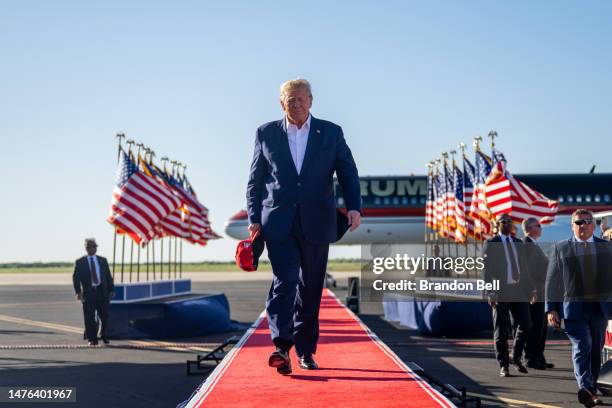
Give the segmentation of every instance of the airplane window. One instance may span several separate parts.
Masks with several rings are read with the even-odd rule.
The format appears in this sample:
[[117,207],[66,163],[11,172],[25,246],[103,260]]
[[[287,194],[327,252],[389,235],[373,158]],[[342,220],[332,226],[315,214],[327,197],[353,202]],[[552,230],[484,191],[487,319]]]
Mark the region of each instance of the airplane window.
[[390,200],[389,201],[389,197],[385,197],[383,200],[383,203],[386,205],[388,205]]
[[399,200],[398,197],[394,197],[392,201],[394,205],[398,205],[399,204]]
[[576,197],[576,201],[577,203],[581,203],[582,201],[582,197],[581,195],[577,195]]
[[592,200],[591,195],[586,195],[585,198],[585,202],[590,203]]
[[567,197],[567,202],[571,202],[570,203],[574,201],[573,198],[573,196],[569,195]]
[[557,199],[560,203],[564,202],[564,197],[562,196],[558,196],[558,199]]
[[410,201],[412,205],[413,204],[416,204],[417,202],[416,197],[411,197]]
[[408,203],[408,198],[406,197],[402,197],[402,203],[403,205],[407,205]]
[[601,201],[601,196],[598,194],[597,193],[594,197],[594,201],[598,203]]
[[424,197],[420,197],[420,201],[419,199],[420,204],[426,204],[426,198]]
[[374,201],[375,205],[380,205],[381,203],[381,201],[379,197],[376,197]]
[[604,197],[604,202],[609,203],[610,201],[610,196],[609,194],[605,194]]

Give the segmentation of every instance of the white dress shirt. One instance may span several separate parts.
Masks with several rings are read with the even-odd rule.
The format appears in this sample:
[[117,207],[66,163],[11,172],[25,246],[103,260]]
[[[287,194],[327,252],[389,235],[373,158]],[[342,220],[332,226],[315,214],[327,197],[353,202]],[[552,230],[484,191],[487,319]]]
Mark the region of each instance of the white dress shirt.
[[517,267],[517,273],[520,278],[520,268],[517,255],[516,248],[512,239],[510,235],[506,236],[502,234],[499,234],[501,238],[503,244],[504,250],[507,266],[507,284],[515,284],[519,281],[514,280],[512,274],[512,267],[511,260],[508,248],[509,245]]
[[305,154],[310,129],[311,115],[309,115],[305,123],[298,129],[297,125],[290,124],[286,117],[285,119],[289,146],[292,157],[298,174],[300,174]]
[[100,271],[100,267],[98,261],[97,256],[93,255],[95,256],[87,256],[88,268],[91,263],[91,259],[93,258],[93,261],[97,278],[98,284],[94,284],[92,280],[92,286],[95,287],[99,286],[100,282],[101,282]]

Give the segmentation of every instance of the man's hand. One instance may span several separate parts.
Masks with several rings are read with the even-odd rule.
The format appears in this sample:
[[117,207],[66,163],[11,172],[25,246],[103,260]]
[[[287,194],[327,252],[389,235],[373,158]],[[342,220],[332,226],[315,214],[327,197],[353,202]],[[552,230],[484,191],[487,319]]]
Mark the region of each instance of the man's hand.
[[109,298],[112,299],[115,297],[115,292],[113,291],[112,290],[109,294]]
[[549,311],[547,315],[549,325],[555,327],[555,328],[559,328],[561,323],[558,312],[556,311]]
[[358,228],[361,222],[361,217],[359,212],[354,210],[350,210],[347,215],[348,217],[348,223],[350,226],[350,231],[353,231]]
[[534,291],[532,291],[529,301],[529,304],[532,305],[536,303],[537,301],[537,293],[534,289]]
[[497,305],[497,301],[494,298],[490,297],[489,296],[488,303],[493,309],[495,309]]
[[77,300],[82,301],[83,299],[82,295],[81,293],[77,293],[76,296]]
[[248,226],[248,230],[250,233],[250,237],[253,237],[254,234],[261,229],[261,224],[257,223],[253,223],[255,224],[251,224]]

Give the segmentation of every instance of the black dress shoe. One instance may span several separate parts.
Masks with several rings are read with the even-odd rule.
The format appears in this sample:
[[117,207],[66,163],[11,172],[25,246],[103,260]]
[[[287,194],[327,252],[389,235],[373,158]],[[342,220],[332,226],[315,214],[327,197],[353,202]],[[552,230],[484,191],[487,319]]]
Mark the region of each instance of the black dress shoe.
[[96,341],[88,341],[88,345],[91,346],[97,346],[98,344],[98,342]]
[[583,388],[578,391],[577,397],[578,395],[578,401],[584,405],[586,407],[594,407],[597,403],[593,400],[594,398],[593,394],[588,390]]
[[288,352],[278,347],[269,357],[269,367],[276,367],[278,373],[280,374],[287,375],[292,373],[292,370],[290,358]]
[[525,366],[524,366],[520,360],[513,360],[512,363],[516,368],[517,371],[521,373],[526,374],[528,373],[528,371]]
[[299,358],[299,365],[302,369],[309,370],[315,370],[319,368],[318,365],[312,356],[304,356]]
[[103,343],[108,345],[109,343],[110,345],[110,341],[106,338],[102,338]]
[[526,365],[527,367],[532,368],[538,370],[546,370],[546,366],[540,362],[528,361]]
[[499,375],[501,377],[510,377],[510,374],[509,369],[506,365],[506,367],[501,367]]
[[551,369],[554,368],[554,364],[552,363],[546,363],[545,361],[544,365],[547,369]]

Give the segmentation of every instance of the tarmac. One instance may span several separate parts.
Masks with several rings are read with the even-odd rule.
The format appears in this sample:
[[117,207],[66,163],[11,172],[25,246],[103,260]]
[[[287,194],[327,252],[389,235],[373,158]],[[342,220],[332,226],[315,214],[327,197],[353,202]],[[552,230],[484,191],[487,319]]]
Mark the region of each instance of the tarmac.
[[[74,296],[69,274],[0,274],[0,387],[51,386],[76,387],[77,403],[34,403],[34,407],[49,405],[56,407],[174,407],[187,398],[204,379],[204,375],[186,376],[186,361],[214,347],[233,335],[241,335],[263,310],[271,276],[271,272],[203,272],[199,273],[186,273],[182,276],[193,280],[193,293],[225,293],[230,303],[231,317],[242,329],[237,331],[195,338],[162,341],[156,340],[115,340],[108,346],[89,347],[82,338],[83,326],[82,309]],[[509,378],[499,378],[490,333],[482,333],[472,338],[439,338],[422,336],[417,332],[383,320],[382,304],[362,302],[359,317],[405,362],[415,362],[436,379],[459,388],[466,387],[469,396],[480,396],[485,407],[581,407],[576,398],[576,383],[573,376],[569,343],[563,333],[550,331],[546,352],[547,360],[555,364],[555,368],[544,371],[530,370],[528,374],[513,373]],[[359,272],[333,272],[339,286],[332,291],[341,299],[345,299],[348,276],[358,276]],[[0,403],[0,407],[26,407],[27,403]],[[603,397],[605,402],[612,402],[612,397]],[[271,368],[270,375],[277,375]]]

